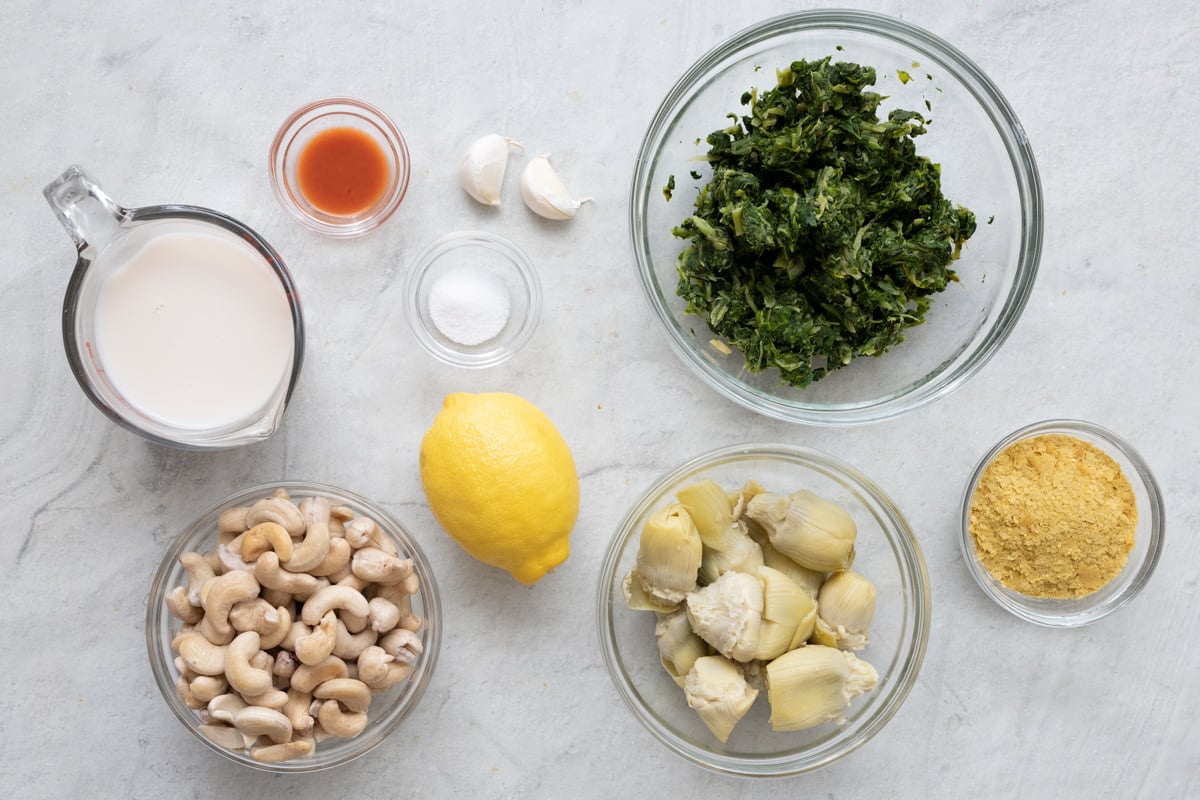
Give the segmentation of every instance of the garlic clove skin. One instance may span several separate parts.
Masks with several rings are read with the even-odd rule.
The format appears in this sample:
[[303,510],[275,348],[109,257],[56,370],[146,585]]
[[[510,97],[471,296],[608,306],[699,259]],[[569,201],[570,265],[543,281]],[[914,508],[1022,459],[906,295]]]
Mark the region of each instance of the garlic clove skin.
[[479,203],[489,206],[497,206],[501,204],[500,193],[506,169],[510,147],[522,148],[520,143],[498,134],[489,134],[475,141],[468,149],[460,165],[460,182],[467,193]]
[[547,155],[538,155],[527,164],[522,174],[521,183],[521,192],[526,205],[536,214],[550,220],[566,220],[574,217],[576,212],[584,202],[590,202],[590,198],[574,199],[567,190],[550,164]]

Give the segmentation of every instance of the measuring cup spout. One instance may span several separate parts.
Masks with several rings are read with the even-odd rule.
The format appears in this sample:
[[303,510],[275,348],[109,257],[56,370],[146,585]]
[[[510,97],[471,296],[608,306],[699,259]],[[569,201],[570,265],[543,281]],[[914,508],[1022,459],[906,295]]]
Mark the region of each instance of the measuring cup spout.
[[92,247],[98,252],[117,232],[121,223],[128,218],[128,211],[118,204],[102,190],[97,182],[80,165],[71,165],[60,176],[45,187],[43,193],[61,223],[71,236],[81,254]]

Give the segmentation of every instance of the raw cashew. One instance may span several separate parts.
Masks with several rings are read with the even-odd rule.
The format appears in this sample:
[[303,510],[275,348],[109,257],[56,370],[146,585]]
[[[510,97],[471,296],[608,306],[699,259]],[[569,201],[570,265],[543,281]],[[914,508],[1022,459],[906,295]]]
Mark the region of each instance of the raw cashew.
[[284,743],[261,746],[251,748],[250,753],[251,757],[260,762],[267,763],[281,762],[311,755],[315,748],[315,742],[311,739],[294,739]]
[[398,551],[393,541],[377,524],[373,519],[363,516],[355,518],[346,525],[345,537],[352,547],[356,549],[371,546],[382,550],[391,555],[397,555]]
[[249,507],[233,507],[222,512],[218,518],[217,527],[218,537],[227,536],[231,539],[238,534],[242,533],[249,527],[246,521],[246,517],[249,510]]
[[203,616],[203,609],[190,603],[187,597],[187,590],[182,586],[177,586],[166,595],[165,602],[171,614],[181,621],[190,624],[197,624]]
[[291,593],[263,585],[259,596],[275,607],[283,606],[290,609],[293,601],[293,597]]
[[239,632],[253,630],[262,636],[270,632],[274,632],[278,625],[280,615],[276,608],[260,597],[239,602],[231,606],[228,618],[233,628]]
[[322,703],[317,718],[321,726],[327,733],[340,738],[353,738],[365,729],[368,720],[366,712],[345,711],[337,700],[330,699]]
[[247,631],[236,636],[226,649],[225,660],[225,675],[231,687],[243,695],[253,696],[262,694],[274,687],[270,671],[257,668],[250,664],[250,659],[260,651],[260,635],[253,631]]
[[352,549],[347,541],[343,538],[331,538],[326,555],[320,563],[307,571],[311,574],[318,577],[328,577],[333,581],[333,576],[342,573],[350,564]]
[[242,733],[248,736],[258,736],[265,735],[274,743],[279,744],[289,741],[292,735],[292,725],[286,716],[279,711],[259,706],[249,706],[235,714],[233,721],[234,726]]
[[335,585],[348,586],[361,592],[365,592],[367,588],[371,585],[369,581],[363,579],[353,574],[348,564],[344,572],[334,576],[329,577],[337,579],[333,581]]
[[413,573],[413,564],[411,559],[403,559],[372,546],[357,549],[351,560],[351,569],[356,576],[371,582],[385,584],[399,583]]
[[308,571],[322,563],[330,549],[331,543],[328,524],[330,509],[328,500],[318,497],[304,497],[298,510],[302,516],[304,524],[304,538],[295,548],[290,559],[282,560],[287,569],[294,572]]
[[356,633],[351,633],[344,622],[336,619],[335,643],[331,653],[349,662],[357,659],[363,650],[367,647],[376,643],[379,633],[368,627]]
[[247,745],[245,736],[236,728],[222,724],[204,724],[199,727],[200,732],[207,738],[221,747],[231,750],[243,750]]
[[251,506],[245,517],[245,523],[248,529],[261,522],[274,522],[284,527],[291,536],[296,537],[303,533],[305,528],[303,516],[295,504],[285,497],[272,496],[258,501]]
[[278,555],[281,561],[285,562],[292,557],[294,546],[293,540],[287,530],[276,522],[261,522],[242,534],[240,553],[242,560],[248,563],[253,562],[268,549],[274,550]]
[[231,723],[236,713],[246,708],[248,704],[238,694],[229,693],[218,696],[210,700],[207,706],[207,711],[213,719]]
[[398,585],[380,585],[373,588],[373,596],[388,600],[395,604],[400,611],[401,615],[399,626],[406,628],[415,632],[420,630],[422,622],[420,617],[412,613],[410,593],[406,592]]
[[388,653],[393,656],[399,661],[412,664],[423,651],[423,646],[421,640],[415,633],[404,628],[396,628],[381,638],[378,644]]
[[[333,585],[320,589],[306,600],[301,610],[301,618],[307,625],[315,625],[330,609],[342,609],[355,617],[366,618],[369,613],[368,602],[362,593],[350,587]],[[348,622],[347,627],[353,629]]]
[[329,610],[320,620],[309,634],[297,638],[295,645],[295,654],[302,664],[314,665],[319,663],[332,654],[337,641],[338,627],[338,620],[334,610]]
[[303,692],[311,692],[316,686],[325,681],[336,678],[345,678],[349,676],[349,671],[347,665],[342,659],[331,655],[319,664],[313,665],[300,665],[292,676],[291,687]]
[[284,679],[288,684],[300,662],[292,652],[288,650],[280,650],[276,656],[275,663],[272,672],[278,678]]
[[172,648],[177,652],[191,670],[198,674],[205,675],[220,675],[224,672],[227,646],[213,644],[202,633],[191,631],[177,636],[172,642]]
[[253,574],[239,570],[225,574],[215,579],[208,589],[204,603],[205,615],[200,624],[201,631],[211,630],[222,636],[229,634],[233,629],[228,618],[231,608],[237,603],[258,597],[260,586]]
[[360,616],[347,610],[343,609],[339,616],[340,621],[344,624],[348,632],[356,634],[366,629],[368,625],[369,613],[369,605],[368,607],[368,614]]
[[191,688],[191,683],[182,675],[176,679],[174,686],[177,695],[184,704],[189,708],[194,710],[198,710],[204,707],[205,703],[195,696]]
[[248,660],[249,665],[256,669],[264,670],[273,674],[274,662],[274,656],[261,648],[261,638],[260,636],[259,651],[251,656]]
[[319,579],[306,573],[295,573],[286,571],[281,568],[278,555],[272,551],[265,551],[254,564],[253,574],[263,586],[296,595],[304,596],[315,592],[320,586]]
[[188,602],[197,607],[201,605],[200,598],[200,590],[204,583],[215,576],[215,571],[204,557],[198,553],[189,551],[181,554],[178,559],[188,574],[188,581],[187,596]]
[[249,706],[256,706],[269,708],[278,710],[283,708],[287,701],[287,692],[273,688],[259,695],[250,695],[243,698]]
[[368,621],[370,628],[378,634],[386,633],[398,626],[401,618],[401,611],[394,603],[385,598],[376,596],[368,601],[369,610]]
[[274,610],[279,619],[274,629],[265,633],[260,633],[261,640],[260,645],[265,651],[277,647],[290,632],[292,625],[292,616],[287,606],[281,605]]
[[216,556],[219,563],[221,572],[225,573],[237,571],[252,571],[254,567],[253,563],[249,563],[242,559],[240,553],[235,551],[232,543],[222,543],[217,546]]
[[371,698],[370,688],[363,681],[349,678],[327,680],[313,690],[313,697],[326,700],[331,699],[335,700],[348,710],[354,712],[364,712],[368,709]]
[[288,700],[281,710],[289,719],[293,727],[294,734],[307,735],[312,732],[315,722],[314,717],[310,714],[309,709],[312,699],[312,693],[291,687],[287,692]]
[[228,687],[227,680],[222,676],[200,675],[190,682],[191,694],[205,705],[213,699],[226,691]]
[[221,633],[215,630],[205,616],[195,627],[195,631],[200,633],[214,645],[226,645],[230,643],[234,637],[236,633],[231,627],[227,632]]
[[296,642],[300,637],[306,636],[311,633],[311,628],[298,619],[293,619],[289,630],[287,634],[279,644],[280,647],[286,650],[294,651]]
[[364,649],[357,660],[358,670],[358,678],[372,688],[380,688],[387,675],[389,665],[395,662],[395,658],[375,644]]
[[406,680],[411,674],[414,666],[410,663],[397,661],[388,666],[386,675],[380,683],[372,686],[373,691],[377,693],[384,691]]

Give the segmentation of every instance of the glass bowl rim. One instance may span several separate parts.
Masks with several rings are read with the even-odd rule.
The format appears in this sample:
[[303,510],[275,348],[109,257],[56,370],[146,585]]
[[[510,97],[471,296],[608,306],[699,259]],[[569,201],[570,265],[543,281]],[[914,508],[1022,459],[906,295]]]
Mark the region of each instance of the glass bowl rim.
[[[543,299],[542,285],[536,268],[527,253],[513,241],[501,235],[481,230],[460,230],[447,233],[426,244],[413,259],[405,281],[404,292],[407,318],[411,329],[421,346],[437,359],[452,366],[474,369],[480,369],[495,366],[509,359],[531,339],[540,321]],[[452,251],[464,247],[478,247],[497,253],[515,270],[526,293],[528,305],[520,326],[507,341],[494,341],[494,345],[474,352],[461,351],[440,342],[426,326],[420,299],[421,287],[426,276],[439,258]]]
[[[383,110],[373,104],[351,97],[335,96],[316,100],[306,104],[289,115],[277,130],[269,151],[268,168],[272,189],[279,203],[291,217],[309,229],[333,238],[350,238],[363,235],[380,226],[393,215],[405,198],[411,177],[411,159],[406,140],[399,128]],[[381,201],[374,213],[342,223],[332,222],[312,217],[295,201],[286,169],[282,162],[283,155],[296,135],[311,122],[323,115],[336,113],[349,114],[370,123],[387,141],[391,152],[385,152],[388,161],[396,171],[396,183],[389,195]]]
[[[1072,628],[1086,626],[1098,621],[1130,602],[1150,580],[1160,558],[1165,534],[1165,513],[1162,492],[1148,464],[1137,450],[1125,439],[1108,428],[1085,420],[1069,418],[1051,418],[1024,425],[1003,437],[979,459],[966,484],[960,508],[960,547],[964,561],[974,581],[984,594],[999,606],[1020,619],[1049,628]],[[976,488],[984,470],[1000,452],[1014,443],[1041,435],[1055,433],[1082,434],[1086,442],[1089,438],[1098,440],[1121,455],[1133,466],[1135,475],[1125,475],[1133,487],[1139,484],[1144,488],[1149,508],[1138,510],[1149,514],[1148,545],[1141,563],[1129,562],[1123,570],[1132,567],[1136,569],[1132,582],[1107,600],[1071,613],[1057,613],[1041,610],[1021,600],[1015,591],[1011,596],[999,593],[989,582],[987,571],[976,554],[970,528],[970,509]]]
[[[649,733],[674,754],[695,765],[717,773],[757,778],[796,775],[819,769],[853,752],[878,734],[899,711],[916,684],[927,650],[932,618],[931,582],[919,541],[899,507],[881,487],[854,466],[818,449],[778,442],[753,442],[723,446],[697,455],[666,472],[643,491],[619,523],[605,549],[597,586],[596,624],[606,671],[626,707]],[[617,663],[611,611],[618,598],[612,591],[621,554],[635,534],[634,523],[663,501],[665,492],[680,481],[699,470],[762,457],[808,468],[819,467],[824,473],[844,480],[866,494],[886,514],[889,526],[880,526],[883,535],[901,556],[898,568],[912,587],[912,632],[902,640],[900,652],[907,654],[901,659],[898,672],[880,676],[880,684],[892,683],[891,695],[853,736],[834,749],[818,751],[815,758],[805,751],[777,757],[756,759],[697,751],[668,727],[659,724],[636,699],[630,679]]]
[[[898,417],[952,393],[981,370],[1009,337],[1030,297],[1040,263],[1044,224],[1044,201],[1039,172],[1027,136],[1011,105],[990,78],[963,52],[935,34],[897,18],[876,12],[847,9],[798,11],[767,18],[736,33],[706,52],[676,81],[656,111],[639,146],[629,197],[629,235],[639,280],[644,295],[676,355],[711,388],[729,400],[770,418],[819,426],[844,426],[871,423]],[[656,191],[649,183],[659,142],[679,108],[710,69],[746,48],[785,34],[808,31],[825,27],[850,30],[935,54],[985,109],[1005,147],[1021,205],[1021,241],[1012,283],[993,325],[955,369],[943,368],[893,396],[861,402],[813,403],[784,399],[752,387],[711,365],[681,333],[659,290],[644,249],[643,202]]]
[[[345,765],[376,749],[392,734],[419,704],[427,690],[439,659],[443,624],[440,594],[432,568],[423,550],[408,527],[380,505],[356,492],[326,483],[302,480],[278,480],[250,486],[229,494],[194,517],[172,540],[156,568],[148,594],[145,618],[145,638],[151,671],[161,694],[174,715],[193,736],[211,750],[240,765],[264,772],[279,774],[313,773]],[[352,744],[336,759],[323,759],[319,747],[311,757],[275,763],[256,761],[244,753],[231,751],[210,740],[199,731],[199,719],[195,711],[185,706],[174,689],[173,666],[163,659],[166,642],[159,641],[159,623],[172,617],[164,608],[170,573],[175,572],[178,556],[197,533],[199,524],[211,518],[214,524],[220,511],[249,499],[267,497],[279,488],[307,494],[320,494],[348,501],[356,513],[370,515],[406,552],[420,581],[419,593],[424,621],[421,634],[423,651],[409,680],[414,682],[402,709],[373,732],[370,728],[359,735],[367,738],[343,740]]]

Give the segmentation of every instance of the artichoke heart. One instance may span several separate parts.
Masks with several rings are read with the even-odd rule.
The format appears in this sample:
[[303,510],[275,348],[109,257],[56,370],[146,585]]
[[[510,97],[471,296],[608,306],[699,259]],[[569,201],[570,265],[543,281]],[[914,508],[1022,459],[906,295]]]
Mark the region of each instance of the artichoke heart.
[[875,610],[877,590],[871,580],[852,570],[845,570],[831,575],[822,586],[818,601],[818,615],[812,639],[820,644],[840,649],[857,651],[865,648],[869,640],[869,626]]
[[750,537],[745,525],[733,516],[734,506],[728,493],[712,480],[704,480],[689,485],[678,491],[675,498],[690,512],[703,543],[703,553],[700,576],[702,582],[711,582],[727,571],[752,572],[763,563],[761,549]]
[[710,654],[709,646],[698,636],[692,630],[685,611],[681,609],[673,613],[661,615],[655,626],[655,632],[658,650],[663,667],[677,684],[683,689],[686,678],[696,660]]
[[816,599],[826,578],[826,573],[802,567],[789,557],[782,554],[767,540],[760,543],[765,565],[786,575],[812,598]]
[[756,495],[746,504],[746,515],[764,528],[774,548],[800,565],[814,571],[831,572],[846,569],[852,563],[857,530],[852,516],[838,504],[806,490],[801,490],[786,496],[763,493]]
[[713,734],[723,743],[727,742],[730,734],[735,726],[749,710],[760,692],[747,682],[740,665],[718,655],[701,657],[695,661],[684,682],[684,690],[689,706],[694,709]]
[[623,578],[621,586],[623,597],[628,607],[633,610],[646,611],[652,611],[660,613],[669,613],[677,610],[681,607],[681,602],[668,602],[660,599],[646,592],[643,587],[643,583],[635,568],[630,570]]
[[820,645],[807,645],[788,652],[768,663],[765,669],[768,699],[771,708],[770,723],[775,731],[793,731],[806,729],[829,721],[844,722],[844,713],[852,698],[871,690],[878,682],[877,672],[870,664],[851,653]]
[[760,567],[757,574],[763,586],[763,605],[762,620],[754,657],[764,660],[771,660],[802,644],[812,635],[818,612],[818,605],[809,595],[782,572],[764,566]]
[[763,587],[760,579],[753,575],[740,572],[726,572],[713,582],[688,594],[686,598],[686,614],[694,632],[722,655],[737,661],[749,661],[755,658],[762,620],[763,604]]
[[634,572],[645,593],[667,604],[679,604],[696,585],[702,554],[702,540],[690,513],[680,504],[673,504],[656,511],[648,517],[641,531]]

